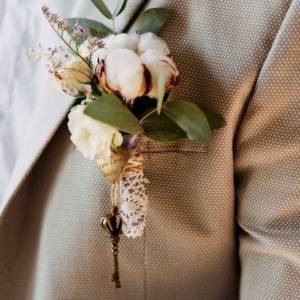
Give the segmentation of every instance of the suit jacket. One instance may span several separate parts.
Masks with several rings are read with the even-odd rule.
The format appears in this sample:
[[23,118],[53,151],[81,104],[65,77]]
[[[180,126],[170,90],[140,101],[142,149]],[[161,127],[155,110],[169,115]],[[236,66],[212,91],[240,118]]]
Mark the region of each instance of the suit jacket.
[[[300,0],[261,1],[235,0],[214,1],[204,0],[148,0],[129,1],[129,8],[121,17],[117,28],[124,29],[143,8],[164,6],[172,9],[172,16],[162,33],[172,50],[181,74],[181,82],[172,95],[210,108],[224,115],[228,126],[215,132],[211,143],[207,146],[183,140],[172,144],[159,144],[146,139],[142,141],[147,176],[151,183],[148,187],[150,204],[145,235],[137,240],[122,238],[120,245],[120,262],[122,289],[116,291],[110,280],[112,265],[110,242],[100,228],[100,219],[109,209],[109,185],[99,172],[94,163],[83,158],[70,143],[65,118],[69,103],[60,99],[45,99],[35,115],[30,136],[17,162],[0,211],[0,298],[7,300],[41,300],[146,299],[150,300],[213,299],[273,299],[300,299],[300,194],[299,183],[300,157]],[[85,3],[77,13],[89,15],[91,6]]]

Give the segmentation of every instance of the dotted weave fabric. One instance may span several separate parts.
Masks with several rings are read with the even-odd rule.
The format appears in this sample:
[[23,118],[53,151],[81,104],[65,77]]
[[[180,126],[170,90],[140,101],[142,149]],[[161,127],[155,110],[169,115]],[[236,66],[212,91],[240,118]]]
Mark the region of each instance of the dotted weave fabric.
[[162,1],[149,1],[149,7],[165,6],[171,8],[172,16],[163,33],[171,48],[181,74],[181,82],[174,92],[172,97],[180,97],[215,110],[224,115],[228,125],[215,133],[211,143],[206,146],[187,141],[171,144],[158,144],[146,139],[142,141],[146,177],[151,181],[147,186],[149,201],[147,224],[143,237],[136,239],[122,238],[120,244],[120,264],[122,289],[116,291],[110,279],[113,265],[110,241],[100,228],[100,219],[110,208],[110,188],[94,163],[83,158],[71,144],[65,122],[61,126],[7,209],[0,226],[0,298],[11,300],[175,300],[212,299],[273,300],[300,299],[300,121],[300,1],[259,1],[237,0],[214,1],[202,0],[166,0]]

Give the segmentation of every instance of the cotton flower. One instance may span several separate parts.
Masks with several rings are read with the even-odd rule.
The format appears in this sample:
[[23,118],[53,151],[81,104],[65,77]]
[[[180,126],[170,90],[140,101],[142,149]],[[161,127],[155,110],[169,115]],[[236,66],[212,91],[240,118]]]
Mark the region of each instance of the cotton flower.
[[[105,68],[104,64],[101,71],[97,74],[99,82],[104,90],[108,92],[112,92],[116,94],[120,93],[126,99],[133,99],[144,94],[146,84],[145,75],[145,69],[141,62],[140,57],[134,52],[128,49],[117,49],[110,52],[106,55],[105,62]],[[119,70],[129,70],[124,72],[122,72]]]
[[65,62],[56,69],[53,72],[57,88],[61,89],[67,93],[73,96],[77,96],[80,92],[89,95],[91,91],[91,88],[89,84],[91,81],[92,71],[88,65],[81,59],[77,58],[73,58]]
[[157,85],[160,74],[164,76],[166,80],[165,89],[167,93],[178,81],[179,73],[171,57],[168,45],[160,38],[152,33],[147,33],[140,36],[136,34],[127,34],[123,33],[118,35],[111,35],[102,40],[104,47],[95,51],[92,57],[92,63],[95,74],[99,82],[100,87],[106,92],[115,94],[121,96],[127,104],[132,104],[137,97],[146,95],[152,98],[157,98]]
[[83,156],[91,160],[101,158],[102,159],[106,159],[110,158],[111,154],[111,147],[118,147],[122,144],[123,140],[122,134],[118,130],[113,127],[109,125],[93,119],[85,114],[84,113],[85,105],[81,104],[74,107],[71,111],[68,116],[69,120],[68,125],[69,130],[71,133],[71,139],[74,144],[78,150],[83,154]]

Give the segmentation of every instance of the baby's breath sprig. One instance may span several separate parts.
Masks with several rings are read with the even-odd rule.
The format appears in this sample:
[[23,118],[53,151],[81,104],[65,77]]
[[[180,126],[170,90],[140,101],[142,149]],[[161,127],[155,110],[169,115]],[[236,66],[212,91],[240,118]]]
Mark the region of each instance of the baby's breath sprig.
[[78,50],[78,43],[84,36],[86,32],[86,30],[79,24],[74,24],[72,33],[67,35],[68,37],[72,36],[71,37],[68,41],[65,37],[65,32],[71,29],[71,25],[69,23],[66,19],[62,19],[56,14],[51,12],[49,8],[47,6],[43,6],[42,11],[45,17],[48,21],[53,30],[54,30],[63,42],[71,51],[74,54],[84,61],[88,66],[90,65],[88,61],[83,57],[80,54]]
[[30,48],[26,53],[27,58],[36,62],[37,62],[44,58],[47,62],[47,67],[49,71],[49,73],[53,73],[63,65],[64,59],[68,58],[70,56],[65,52],[65,48],[61,46],[44,48],[40,43],[38,46],[34,48],[34,47]]

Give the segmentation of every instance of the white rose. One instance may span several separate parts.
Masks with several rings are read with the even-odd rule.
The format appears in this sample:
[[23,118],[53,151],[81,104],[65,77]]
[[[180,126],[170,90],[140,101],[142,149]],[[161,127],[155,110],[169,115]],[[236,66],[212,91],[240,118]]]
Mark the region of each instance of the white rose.
[[157,81],[158,75],[162,73],[167,78],[165,88],[168,92],[177,82],[179,75],[177,68],[170,55],[170,51],[166,43],[160,38],[152,33],[147,33],[140,36],[136,34],[124,34],[112,35],[103,40],[104,48],[97,50],[92,57],[92,61],[95,73],[101,88],[105,91],[119,95],[124,99],[126,103],[132,104],[135,98],[145,95],[153,98],[157,98]]
[[69,120],[68,125],[69,130],[71,133],[71,139],[74,144],[79,151],[87,158],[91,160],[100,158],[104,159],[108,159],[111,155],[111,147],[118,147],[122,145],[123,139],[122,134],[118,130],[111,126],[91,118],[84,113],[85,105],[81,104],[72,109],[68,116]]
[[89,95],[91,91],[91,88],[89,84],[91,82],[92,72],[91,68],[80,58],[74,58],[67,61],[60,67],[55,71],[54,75],[56,86],[60,89],[73,96],[77,96],[81,92],[87,95]]

